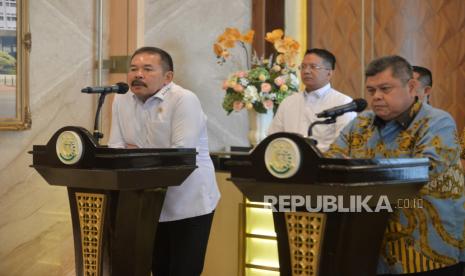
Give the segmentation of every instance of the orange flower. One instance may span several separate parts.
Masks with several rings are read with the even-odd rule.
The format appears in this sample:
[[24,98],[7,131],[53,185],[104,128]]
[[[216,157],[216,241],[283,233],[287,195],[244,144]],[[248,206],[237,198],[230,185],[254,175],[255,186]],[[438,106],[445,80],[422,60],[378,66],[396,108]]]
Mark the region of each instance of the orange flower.
[[217,57],[221,57],[223,53],[224,49],[223,48],[220,44],[216,43],[213,46],[213,50]]
[[230,55],[228,51],[227,50],[223,50],[222,55],[220,55],[224,58],[228,58]]
[[218,37],[217,42],[226,48],[233,48],[235,45],[236,40],[231,36],[224,33]]
[[[273,44],[277,53],[275,61],[269,61],[262,58],[252,57],[252,62],[257,62],[258,59],[261,64],[267,64],[270,62],[285,67],[295,67],[300,47],[299,43],[290,37],[284,35],[283,29],[276,29],[267,33],[266,32],[265,40]],[[248,63],[247,66],[250,69],[248,50],[245,44],[250,44],[253,42],[255,33],[254,30],[250,30],[243,34],[236,28],[229,28],[228,26],[222,34],[218,36],[213,48],[214,53],[218,59],[218,64],[224,64],[228,58],[232,56],[228,50],[235,47],[237,42],[244,49]]]
[[226,28],[222,34],[218,36],[216,42],[213,46],[213,50],[219,60],[217,64],[223,64],[227,61],[225,60],[231,55],[227,49],[233,48],[236,46],[236,42],[239,42],[243,47],[245,42],[250,44],[253,40],[254,34],[254,30],[249,30],[246,34],[241,34],[237,28]]
[[236,42],[241,38],[241,33],[235,28],[226,28],[224,33],[217,37],[217,44],[220,44],[222,47],[227,48],[232,48],[234,47]]
[[296,41],[292,39],[292,43],[290,43],[290,49],[293,51],[298,52],[299,48],[300,48],[300,44]]
[[241,36],[241,34],[237,28],[226,28],[225,32],[223,33],[227,36],[231,38],[229,39],[238,40]]
[[291,38],[286,36],[282,39],[279,39],[274,42],[274,46],[277,51],[277,52],[281,54],[277,56],[276,60],[278,64],[286,63],[287,64],[292,67],[295,66],[295,58],[297,57],[300,46],[298,42]]
[[284,37],[284,39],[275,40],[274,45],[276,49],[279,53],[296,52],[297,52],[300,46],[298,42],[289,37]]
[[271,32],[266,33],[266,35],[265,40],[271,43],[275,43],[274,42],[282,37],[284,33],[283,34],[283,30],[279,29],[276,29]]
[[244,36],[243,34],[239,40],[245,43],[250,43],[248,44],[252,43],[254,36],[254,30],[249,30]]

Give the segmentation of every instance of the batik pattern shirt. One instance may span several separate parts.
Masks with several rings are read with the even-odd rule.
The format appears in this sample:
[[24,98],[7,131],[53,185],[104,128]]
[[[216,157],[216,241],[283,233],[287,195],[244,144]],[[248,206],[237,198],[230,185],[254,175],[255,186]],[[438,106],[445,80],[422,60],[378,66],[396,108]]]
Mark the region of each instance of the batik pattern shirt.
[[463,159],[465,159],[465,127],[463,130],[461,141],[461,148],[462,146],[461,157]]
[[430,158],[429,182],[421,190],[422,208],[397,209],[391,214],[383,241],[378,267],[378,274],[397,274],[421,272],[436,269],[453,265],[464,259],[465,253],[465,211],[464,178],[463,171],[460,161],[460,146],[455,123],[449,114],[441,110],[416,102],[409,109],[394,120],[384,122],[371,111],[363,112],[347,126],[325,154],[329,157],[346,158]]

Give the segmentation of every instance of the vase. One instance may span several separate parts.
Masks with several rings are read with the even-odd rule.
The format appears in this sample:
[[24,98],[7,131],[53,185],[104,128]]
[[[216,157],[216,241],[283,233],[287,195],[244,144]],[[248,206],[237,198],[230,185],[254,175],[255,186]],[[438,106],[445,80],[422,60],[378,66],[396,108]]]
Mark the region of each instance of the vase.
[[250,143],[253,148],[262,141],[267,135],[267,131],[271,124],[273,117],[273,110],[269,109],[266,113],[259,113],[252,109],[253,110],[248,110],[249,122],[249,129],[248,138]]

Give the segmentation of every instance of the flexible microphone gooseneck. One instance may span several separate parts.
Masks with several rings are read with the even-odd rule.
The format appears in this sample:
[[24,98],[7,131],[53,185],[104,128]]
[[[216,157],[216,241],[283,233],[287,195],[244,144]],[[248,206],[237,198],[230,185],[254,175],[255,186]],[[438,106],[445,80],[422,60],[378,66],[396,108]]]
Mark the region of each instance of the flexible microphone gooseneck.
[[325,120],[312,122],[309,127],[307,133],[308,137],[312,137],[312,130],[315,125],[322,124],[331,124],[336,122],[336,117],[340,116],[348,112],[360,112],[364,110],[367,106],[367,101],[363,99],[359,98],[354,100],[350,103],[328,109],[316,114],[317,118],[326,118]]
[[94,87],[87,87],[82,89],[81,92],[83,93],[96,94],[100,94],[94,122],[94,127],[93,136],[97,142],[103,137],[103,133],[99,132],[99,120],[100,112],[107,94],[112,93],[125,94],[129,89],[129,84],[122,82],[120,82],[112,86]]

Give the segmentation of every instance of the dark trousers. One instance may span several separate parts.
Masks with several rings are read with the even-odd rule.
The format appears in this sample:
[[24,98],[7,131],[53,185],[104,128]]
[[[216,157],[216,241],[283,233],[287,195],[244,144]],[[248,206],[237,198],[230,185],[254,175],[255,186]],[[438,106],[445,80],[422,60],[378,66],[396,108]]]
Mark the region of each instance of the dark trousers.
[[[395,276],[465,276],[463,263],[460,263],[455,265],[446,267],[445,268],[437,269],[426,272],[413,273],[397,275]],[[396,274],[383,274],[383,276],[387,276],[394,275]]]
[[154,276],[199,276],[203,269],[205,255],[211,226],[214,212],[209,214],[180,220],[167,222],[162,222],[158,224],[155,240],[152,264],[152,272]]

